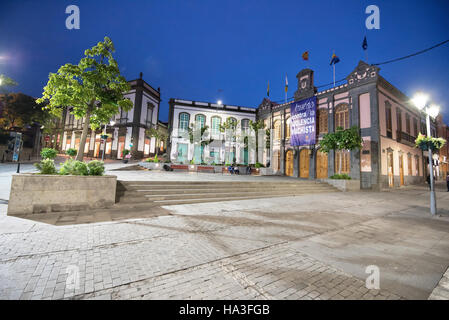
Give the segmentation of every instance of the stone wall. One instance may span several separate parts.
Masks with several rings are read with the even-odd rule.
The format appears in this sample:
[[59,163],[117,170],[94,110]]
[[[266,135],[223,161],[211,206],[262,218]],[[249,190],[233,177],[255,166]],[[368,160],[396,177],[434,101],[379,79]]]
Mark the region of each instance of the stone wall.
[[97,208],[109,208],[115,203],[117,176],[71,176],[51,175],[29,174],[17,174],[12,176],[11,188],[8,209],[8,215],[53,212],[85,210]]

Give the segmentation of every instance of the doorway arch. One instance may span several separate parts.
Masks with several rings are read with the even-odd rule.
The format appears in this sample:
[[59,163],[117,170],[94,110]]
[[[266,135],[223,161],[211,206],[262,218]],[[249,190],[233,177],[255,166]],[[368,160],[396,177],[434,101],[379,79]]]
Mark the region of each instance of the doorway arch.
[[293,176],[293,165],[294,161],[293,150],[287,150],[285,160],[285,175],[288,176]]
[[309,150],[305,148],[300,151],[300,178],[309,178]]

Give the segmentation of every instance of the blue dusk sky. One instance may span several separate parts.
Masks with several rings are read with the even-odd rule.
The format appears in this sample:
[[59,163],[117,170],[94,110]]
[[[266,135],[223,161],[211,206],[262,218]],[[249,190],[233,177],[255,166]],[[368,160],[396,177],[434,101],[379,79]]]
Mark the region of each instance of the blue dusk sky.
[[[123,74],[128,80],[137,79],[141,71],[145,81],[155,88],[160,87],[162,96],[160,120],[166,121],[168,116],[168,99],[175,98],[214,102],[220,99],[226,104],[256,107],[266,95],[267,82],[270,81],[270,98],[275,101],[283,101],[285,74],[289,75],[289,98],[297,87],[296,75],[299,70],[306,67],[315,70],[315,86],[332,82],[332,69],[329,64],[333,50],[341,60],[336,66],[336,80],[346,77],[365,56],[361,46],[365,34],[368,40],[368,63],[376,63],[407,55],[449,39],[449,0],[408,1],[364,1],[356,0],[284,1],[246,0],[236,1],[192,0],[160,1],[138,0],[40,1],[0,0],[0,72],[16,80],[20,85],[14,90],[38,97],[47,81],[49,72],[56,72],[59,66],[68,62],[77,63],[86,50],[108,35],[116,46],[115,56]],[[434,102],[440,104],[446,123],[449,123],[449,103],[446,97],[449,92],[449,43],[418,56],[381,67],[380,74],[407,95],[412,96],[415,91],[422,90],[430,94]],[[80,7],[80,30],[69,30],[65,28],[66,7],[72,4]],[[380,30],[366,30],[365,23],[367,16],[365,8],[372,3],[380,8]],[[309,50],[309,62],[303,61],[300,54]]]

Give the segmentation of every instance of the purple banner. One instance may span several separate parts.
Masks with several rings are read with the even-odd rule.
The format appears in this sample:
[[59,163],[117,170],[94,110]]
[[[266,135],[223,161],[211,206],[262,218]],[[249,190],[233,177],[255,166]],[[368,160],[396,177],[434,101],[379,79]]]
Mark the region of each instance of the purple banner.
[[291,104],[291,120],[290,127],[291,133],[290,144],[293,146],[299,146],[312,145],[316,143],[316,96],[310,98],[295,102]]

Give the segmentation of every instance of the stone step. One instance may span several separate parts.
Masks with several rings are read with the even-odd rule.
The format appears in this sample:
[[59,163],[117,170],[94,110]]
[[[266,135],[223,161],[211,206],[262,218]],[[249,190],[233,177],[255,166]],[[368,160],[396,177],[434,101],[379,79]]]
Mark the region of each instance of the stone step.
[[250,192],[281,191],[297,191],[301,192],[303,190],[320,190],[324,189],[331,190],[337,189],[331,186],[319,185],[314,185],[312,186],[290,187],[283,186],[275,187],[245,187],[243,186],[239,187],[215,188],[217,187],[205,188],[178,188],[162,189],[164,188],[156,189],[142,189],[138,188],[131,190],[130,189],[122,190],[117,191],[117,195],[121,197],[128,196],[132,196],[148,194],[154,195],[167,194],[183,194],[195,192],[200,193],[215,193],[226,192],[230,190],[235,191],[242,192],[240,193]]
[[251,196],[231,197],[233,198],[225,197],[214,198],[198,199],[185,199],[163,200],[156,200],[149,203],[153,203],[156,205],[160,206],[164,206],[184,204],[193,204],[197,203],[216,202],[226,201],[247,200],[265,198],[272,198],[285,197],[296,196],[294,195],[272,195],[270,196],[265,195],[261,196]]
[[119,184],[126,186],[134,185],[143,186],[161,185],[168,186],[173,185],[177,186],[182,185],[249,185],[272,184],[284,184],[288,185],[295,184],[293,185],[312,184],[319,184],[320,182],[313,180],[290,179],[292,180],[290,181],[263,180],[257,181],[128,181],[118,180]]
[[306,188],[325,185],[326,184],[318,183],[296,184],[266,184],[260,183],[258,184],[222,184],[206,185],[200,184],[178,185],[166,185],[162,184],[144,185],[135,184],[135,185],[120,186],[119,185],[117,189],[121,191],[126,190],[158,190],[181,189],[197,189],[212,188],[216,189],[223,188],[223,189],[230,188],[270,188],[274,189],[279,188]]
[[130,196],[122,197],[117,200],[121,203],[136,203],[143,202],[164,200],[183,199],[198,199],[221,198],[257,197],[286,196],[291,196],[314,193],[319,193],[336,192],[336,190],[330,189],[319,189],[321,190],[285,191],[271,191],[259,192],[261,191],[245,192],[243,193],[229,190],[228,192],[210,193],[194,193],[182,194],[152,195]]

